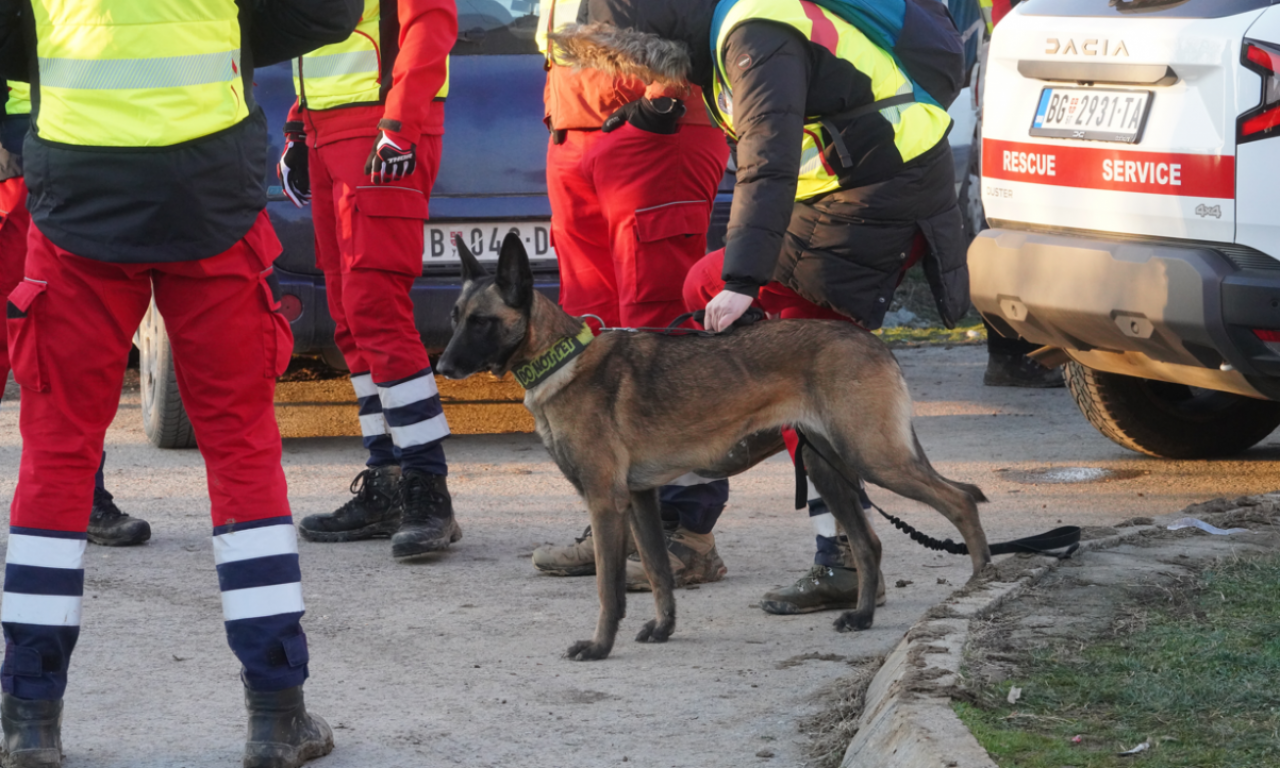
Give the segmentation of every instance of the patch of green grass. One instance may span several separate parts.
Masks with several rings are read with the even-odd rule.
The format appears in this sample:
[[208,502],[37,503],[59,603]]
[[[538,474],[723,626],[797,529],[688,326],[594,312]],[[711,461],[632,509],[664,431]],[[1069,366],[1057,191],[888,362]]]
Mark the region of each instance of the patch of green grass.
[[[975,693],[972,702],[955,704],[957,713],[1001,768],[1105,768],[1140,765],[1144,768],[1275,768],[1280,765],[1280,558],[1237,562],[1204,574],[1199,590],[1174,607],[1151,612],[1143,629],[1081,648],[1075,643],[1033,653],[1014,679]],[[1116,756],[1150,738],[1152,749],[1132,757]],[[1005,700],[1011,685],[1023,688],[1022,698],[1012,706]],[[1083,736],[1080,745],[1071,742],[1075,735]]]
[[985,344],[986,336],[984,328],[980,320],[975,321],[966,316],[956,328],[949,330],[941,326],[918,328],[905,327],[883,328],[873,332],[880,337],[892,348],[912,347],[943,344],[952,345],[969,344],[974,345]]

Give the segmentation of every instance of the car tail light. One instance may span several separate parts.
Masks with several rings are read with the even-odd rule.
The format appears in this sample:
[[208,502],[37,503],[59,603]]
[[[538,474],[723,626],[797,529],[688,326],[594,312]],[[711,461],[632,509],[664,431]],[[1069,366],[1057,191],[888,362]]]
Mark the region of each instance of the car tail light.
[[1280,330],[1270,329],[1252,329],[1255,336],[1257,336],[1261,341],[1272,343],[1280,343]]
[[1262,93],[1260,105],[1239,117],[1238,144],[1278,135],[1276,130],[1280,125],[1280,49],[1260,42],[1246,40],[1242,54],[1242,63],[1246,68],[1259,74],[1262,78]]

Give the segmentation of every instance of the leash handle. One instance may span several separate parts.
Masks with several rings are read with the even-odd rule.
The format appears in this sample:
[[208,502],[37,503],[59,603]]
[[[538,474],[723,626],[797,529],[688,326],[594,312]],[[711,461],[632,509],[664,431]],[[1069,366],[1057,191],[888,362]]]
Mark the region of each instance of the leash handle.
[[[745,327],[765,318],[765,313],[759,307],[751,306],[731,325],[731,328]],[[705,310],[700,310],[684,313],[675,318],[667,327],[667,331],[682,330],[677,327],[691,319],[703,325],[705,319]]]

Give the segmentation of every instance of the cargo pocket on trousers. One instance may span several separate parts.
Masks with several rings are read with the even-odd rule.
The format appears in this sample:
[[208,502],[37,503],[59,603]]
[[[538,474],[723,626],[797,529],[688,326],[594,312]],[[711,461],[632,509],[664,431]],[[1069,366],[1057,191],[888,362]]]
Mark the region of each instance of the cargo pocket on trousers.
[[47,283],[27,278],[14,288],[8,297],[6,316],[6,329],[10,363],[16,382],[23,388],[46,393],[49,389],[49,381],[43,368],[37,319],[39,306],[36,301],[46,291]]
[[637,210],[635,214],[635,256],[631,264],[625,266],[623,273],[628,280],[619,288],[623,303],[682,301],[684,275],[705,253],[711,206],[710,201],[696,200],[671,203]]
[[265,352],[265,362],[264,377],[273,379],[277,378],[285,372],[290,362],[293,350],[293,337],[289,321],[281,312],[278,280],[274,277],[274,267],[269,267],[260,273],[259,280],[267,310],[262,317]]
[[428,201],[423,193],[413,188],[393,186],[362,186],[355,189],[355,207],[357,211],[351,265],[356,268],[377,269],[415,276],[421,276],[423,268],[424,221],[428,219]]

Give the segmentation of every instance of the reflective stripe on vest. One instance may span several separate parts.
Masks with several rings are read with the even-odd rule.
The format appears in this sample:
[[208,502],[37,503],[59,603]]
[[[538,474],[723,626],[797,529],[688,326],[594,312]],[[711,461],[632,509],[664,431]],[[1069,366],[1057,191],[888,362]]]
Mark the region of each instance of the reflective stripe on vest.
[[22,115],[29,114],[31,110],[30,95],[30,86],[26,83],[14,81],[7,81],[8,92],[5,110],[5,115]]
[[85,146],[148,147],[168,146],[207,136],[232,127],[248,116],[239,66],[241,43],[236,0],[184,0],[180,2],[137,2],[133,0],[42,0],[31,4],[36,28],[40,107],[35,126],[38,136],[46,141]]
[[[293,60],[293,71],[295,90],[305,101],[304,107],[314,110],[322,110],[358,104],[376,104],[382,101],[382,48],[380,25],[382,0],[364,0],[364,13],[354,32],[343,42],[322,47],[311,53]],[[447,73],[445,82],[435,96],[435,100],[443,100],[448,95],[449,79]]]
[[[808,40],[822,46],[869,78],[875,101],[913,92],[912,85],[887,52],[875,45],[858,29],[837,15],[809,2],[798,0],[738,0],[723,20],[716,46],[716,73],[713,92],[722,127],[733,136],[732,94],[725,76],[724,53],[728,37],[737,26],[750,20],[768,20],[792,27]],[[946,111],[931,104],[911,102],[879,110],[879,114],[894,127],[895,145],[905,164],[944,140],[951,121]],[[824,149],[822,121],[820,117],[805,125],[796,199],[805,200],[842,188],[834,170],[822,155]]]
[[549,32],[557,32],[562,30],[567,26],[577,23],[583,0],[542,0],[539,5],[539,20],[535,37],[540,52],[546,56],[549,63],[563,66],[564,62],[555,60],[554,55],[549,54],[548,36]]

